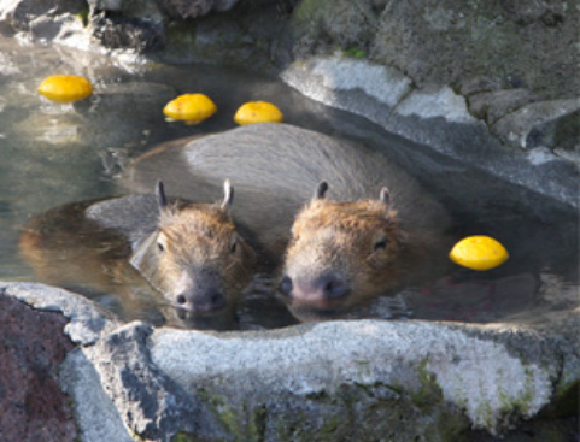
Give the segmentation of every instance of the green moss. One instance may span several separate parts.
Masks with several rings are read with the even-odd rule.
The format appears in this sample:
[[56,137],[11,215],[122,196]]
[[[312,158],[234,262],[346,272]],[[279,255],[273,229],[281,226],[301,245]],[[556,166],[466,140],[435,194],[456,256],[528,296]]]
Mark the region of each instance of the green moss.
[[84,27],[87,27],[89,23],[89,10],[88,6],[84,8],[78,13],[76,15],[82,22]]
[[345,423],[341,417],[337,416],[331,416],[328,420],[322,427],[320,431],[322,434],[335,435],[341,424],[341,423]]
[[256,441],[260,440],[264,432],[264,428],[266,416],[266,410],[264,406],[260,406],[250,410],[245,408],[238,412],[227,405],[225,399],[216,395],[210,395],[208,391],[204,389],[199,389],[198,394],[201,400],[208,405],[226,431],[233,435],[236,441]]
[[299,5],[294,11],[292,15],[293,20],[296,20],[300,22],[303,22],[315,19],[318,11],[320,9],[322,1],[318,0],[302,0]]
[[166,32],[165,36],[166,40],[166,44],[192,46],[195,42],[195,27],[190,22],[183,20],[185,21],[177,21],[166,24]]
[[347,57],[359,59],[366,58],[366,53],[364,50],[354,47],[350,47],[345,50],[344,53]]
[[429,372],[426,368],[428,360],[424,359],[417,368],[417,372],[421,383],[419,390],[415,392],[411,392],[411,399],[421,410],[429,409],[442,401],[443,395],[441,389],[437,383],[435,374]]
[[186,432],[180,431],[171,438],[171,442],[217,442],[215,439],[211,438],[209,439],[205,438],[201,438],[197,435]]
[[194,442],[193,436],[187,434],[182,432],[178,432],[172,439],[172,442]]
[[565,385],[558,385],[552,403],[541,411],[539,415],[544,418],[566,418],[580,415],[580,381],[576,381]]

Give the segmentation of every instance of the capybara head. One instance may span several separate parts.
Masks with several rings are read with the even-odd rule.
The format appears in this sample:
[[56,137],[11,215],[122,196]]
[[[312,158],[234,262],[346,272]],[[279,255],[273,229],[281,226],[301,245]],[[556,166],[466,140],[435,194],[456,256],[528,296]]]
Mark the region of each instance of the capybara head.
[[292,238],[287,250],[280,288],[282,294],[288,296],[293,304],[306,304],[318,307],[337,305],[343,306],[350,301],[374,294],[386,287],[395,279],[397,271],[394,262],[403,246],[404,235],[399,229],[396,212],[392,210],[387,189],[383,188],[380,192],[378,199],[341,202],[326,200],[327,183],[321,183],[317,188],[314,198],[296,217],[292,230]]
[[254,261],[254,252],[238,233],[229,213],[229,209],[233,201],[233,190],[226,179],[224,186],[224,199],[222,204],[167,203],[162,183],[158,182],[158,197],[160,212],[158,227],[143,244],[142,250],[135,253],[133,260],[137,268],[146,276],[150,283],[163,293],[174,305],[194,312],[218,310],[231,302],[251,280]]

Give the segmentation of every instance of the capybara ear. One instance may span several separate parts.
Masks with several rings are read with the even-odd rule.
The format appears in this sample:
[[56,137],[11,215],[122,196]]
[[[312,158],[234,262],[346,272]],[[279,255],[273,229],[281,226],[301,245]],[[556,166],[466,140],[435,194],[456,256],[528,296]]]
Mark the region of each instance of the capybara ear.
[[326,197],[326,193],[328,190],[328,186],[327,182],[323,181],[324,182],[321,182],[317,185],[314,193],[313,200],[325,199]]
[[387,211],[391,210],[392,202],[390,196],[389,191],[387,187],[383,187],[380,191],[380,195],[379,198],[382,203],[386,206]]
[[163,181],[159,180],[158,180],[156,188],[156,190],[158,201],[158,206],[161,211],[167,204],[166,198],[165,194]]
[[228,209],[232,206],[234,197],[234,189],[230,184],[230,183],[229,179],[225,179],[224,182],[224,199],[222,204],[222,208],[224,208]]

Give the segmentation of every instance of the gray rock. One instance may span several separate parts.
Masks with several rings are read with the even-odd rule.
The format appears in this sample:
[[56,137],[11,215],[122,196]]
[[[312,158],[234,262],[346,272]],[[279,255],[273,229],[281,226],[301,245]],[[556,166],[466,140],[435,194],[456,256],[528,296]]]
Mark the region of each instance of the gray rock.
[[202,437],[211,435],[222,440],[228,440],[227,435],[222,432],[216,417],[209,413],[206,405],[202,403],[199,397],[186,394],[183,389],[157,367],[151,360],[149,339],[153,330],[150,326],[138,323],[133,323],[116,330],[96,343],[94,347],[84,349],[84,353],[91,362],[98,373],[103,387],[114,404],[126,427],[130,432],[148,440],[162,441],[168,440],[168,436],[181,431],[190,432]]
[[206,0],[156,0],[157,4],[172,17],[181,18],[195,18],[204,16],[214,11],[219,12],[228,11],[240,1],[238,0],[222,0],[218,1]]
[[351,92],[359,92],[385,106],[392,108],[398,104],[400,100],[410,92],[410,79],[394,69],[383,66],[375,65],[363,60],[323,58],[315,58],[306,62],[297,62],[292,65],[281,74],[283,80],[307,96],[330,105],[369,117],[369,115],[363,112],[364,104],[353,100],[342,102],[336,92],[342,91]]
[[579,60],[577,46],[577,25],[580,18],[580,10],[569,2],[554,3],[545,1],[529,2],[514,1],[506,2],[480,0],[468,3],[458,0],[445,0],[435,4],[406,1],[392,2],[381,12],[376,30],[370,40],[370,58],[375,62],[395,66],[410,77],[420,86],[433,83],[452,85],[463,85],[468,79],[484,76],[504,89],[513,88],[525,88],[542,91],[544,98],[561,98],[575,94],[580,88],[580,79],[576,71]]
[[[460,419],[463,408],[472,425],[494,432],[500,428],[506,412],[514,416],[517,407],[530,417],[549,401],[551,390],[550,376],[558,370],[553,361],[544,365],[511,355],[502,343],[508,336],[495,334],[496,343],[467,337],[463,331],[453,330],[443,325],[373,321],[323,323],[311,327],[301,326],[274,332],[216,335],[170,330],[158,330],[152,335],[152,361],[191,395],[196,395],[202,385],[208,396],[227,402],[227,411],[242,417],[242,410],[256,410],[258,405],[269,398],[266,413],[268,425],[295,416],[276,416],[281,402],[295,411],[316,397],[310,415],[304,416],[301,426],[318,430],[329,424],[328,417],[341,410],[346,389],[355,401],[363,400],[365,390],[380,400],[377,412],[388,422],[395,406],[408,412],[424,400],[432,401],[443,414],[435,413],[431,407],[422,410],[425,415],[413,422],[419,425],[400,434],[399,440],[409,440],[426,430],[425,423],[436,424],[449,413]],[[349,422],[334,423],[342,432],[346,426],[365,420],[359,415]],[[378,437],[380,433],[369,426],[365,435]],[[352,412],[363,412],[364,406]],[[322,418],[323,424],[315,423]]]
[[162,23],[164,19],[163,14],[155,0],[149,0],[145,1],[139,0],[88,0],[88,3],[92,12],[97,14],[103,11],[111,12],[115,12],[117,16],[121,15],[125,18],[137,20],[158,25]]
[[435,88],[431,87],[413,91],[399,103],[396,109],[397,113],[404,116],[415,115],[425,119],[443,117],[447,122],[464,123],[474,123],[474,118],[469,114],[464,98],[454,93],[449,87]]
[[545,147],[555,147],[559,145],[573,145],[578,143],[575,133],[578,135],[580,123],[577,116],[580,111],[580,98],[545,101],[529,104],[507,115],[496,122],[491,128],[492,132],[506,144],[524,148]]
[[66,13],[76,14],[81,13],[86,9],[86,4],[85,0],[14,0],[0,3],[0,22],[8,22],[15,30],[22,31],[28,30],[30,22],[42,16],[46,16],[50,18],[54,18]]
[[113,314],[105,311],[84,297],[65,290],[56,288],[41,284],[29,283],[0,283],[0,290],[4,289],[4,293],[29,304],[40,310],[60,312],[71,321],[65,326],[65,331],[73,342],[84,345],[92,344],[98,340],[101,335],[118,327],[120,323]]
[[[138,322],[105,331],[92,346],[73,349],[61,369],[61,385],[75,400],[77,421],[86,441],[112,440],[129,441],[134,435],[153,441],[170,441],[178,434],[210,440],[305,440],[377,440],[386,437],[404,441],[426,440],[444,441],[471,427],[482,428],[492,433],[501,433],[521,418],[531,418],[547,405],[557,408],[559,398],[568,397],[580,380],[577,368],[580,355],[577,333],[580,318],[572,314],[566,319],[555,319],[547,326],[531,329],[501,324],[486,326],[373,320],[329,322],[270,331],[220,333],[152,328]],[[38,291],[42,289],[54,310],[67,311],[78,302],[76,295],[63,291],[56,298],[49,287],[12,283],[4,286],[7,294],[23,298],[30,291],[29,302],[41,305]]]
[[554,24],[558,21],[558,17],[562,17],[570,6],[564,2],[560,2],[554,3],[550,1],[542,0],[527,1],[515,0],[507,0],[501,2],[501,6],[511,20],[524,25],[540,21],[548,26]]
[[97,40],[101,46],[112,49],[130,49],[139,54],[153,51],[161,49],[164,43],[163,30],[162,26],[145,20],[126,18],[107,18],[103,13],[93,17],[92,23],[93,35]]
[[[385,129],[459,160],[473,167],[482,169],[509,182],[524,186],[576,207],[579,203],[577,196],[578,171],[574,163],[555,156],[553,160],[538,166],[531,162],[526,153],[515,150],[506,150],[490,132],[486,124],[476,119],[469,114],[463,97],[454,93],[449,87],[433,86],[415,90],[410,88],[410,79],[394,70],[381,67],[376,71],[373,64],[362,61],[335,59],[331,62],[324,58],[313,58],[305,62],[297,60],[280,75],[282,79],[305,95],[329,105],[364,116]],[[567,100],[565,117],[572,117],[575,113],[575,100]],[[497,122],[495,128],[505,119],[505,130],[511,130],[513,122],[506,120],[512,113]],[[396,160],[405,164],[412,153],[412,148]],[[562,133],[576,133],[565,124]],[[552,122],[558,128],[559,119]],[[544,130],[550,129],[550,125],[544,125]],[[531,107],[539,106],[539,103],[532,103]],[[551,130],[555,134],[559,134],[558,130]],[[558,140],[562,135],[554,135]],[[375,73],[381,71],[380,77]]]
[[485,76],[477,76],[477,77],[466,79],[462,81],[461,88],[460,90],[462,95],[466,96],[483,93],[497,91],[495,90],[501,89],[501,84],[497,80],[493,80]]
[[76,348],[67,355],[65,362],[61,365],[60,376],[61,388],[71,396],[75,404],[75,413],[77,426],[82,432],[82,442],[100,442],[104,441],[127,442],[135,441],[128,432],[113,402],[106,392],[99,376],[93,364],[87,357],[83,348]]
[[376,24],[376,17],[369,2],[353,2],[346,0],[303,0],[298,6],[292,15],[289,33],[293,36],[292,51],[294,59],[305,58],[311,54],[324,55],[329,55],[338,50],[346,51],[350,50],[361,51],[366,55],[368,51],[368,43],[374,31]]
[[468,103],[470,113],[476,117],[485,120],[488,125],[492,125],[499,119],[511,112],[527,104],[540,99],[537,95],[526,89],[513,89],[503,90],[475,94],[469,97]]

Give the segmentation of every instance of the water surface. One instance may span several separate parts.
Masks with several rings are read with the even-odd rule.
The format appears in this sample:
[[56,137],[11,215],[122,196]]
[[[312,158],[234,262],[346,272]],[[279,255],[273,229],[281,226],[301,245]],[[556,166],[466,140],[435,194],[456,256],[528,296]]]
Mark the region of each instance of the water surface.
[[[287,123],[357,140],[384,153],[418,178],[448,209],[454,220],[453,236],[457,239],[474,234],[490,235],[500,240],[510,252],[510,259],[499,268],[486,272],[476,272],[448,263],[444,272],[428,281],[415,281],[369,303],[343,311],[294,311],[294,317],[278,299],[272,278],[267,273],[258,273],[254,285],[234,311],[226,314],[186,318],[158,299],[150,299],[143,308],[127,308],[114,290],[104,291],[87,284],[71,287],[131,319],[139,318],[158,324],[168,323],[189,327],[227,329],[254,329],[279,327],[303,320],[321,320],[338,317],[378,317],[392,319],[408,318],[456,321],[542,323],[555,316],[561,316],[578,306],[578,220],[575,211],[525,189],[511,185],[392,135],[363,119],[325,106],[303,97],[277,80],[251,73],[196,65],[173,66],[133,63],[59,47],[26,45],[15,40],[0,38],[0,232],[0,279],[7,281],[47,281],[20,257],[18,239],[23,227],[36,215],[53,207],[72,202],[116,195],[115,176],[125,161],[163,142],[185,136],[200,135],[234,128],[233,115],[242,103],[253,100],[271,101],[280,107]],[[95,94],[88,99],[71,105],[54,105],[38,95],[36,89],[44,77],[63,73],[87,76],[95,86]],[[181,93],[206,93],[217,105],[218,113],[201,124],[193,126],[166,122],[161,112],[165,103]],[[447,256],[437,256],[433,261],[447,260]],[[56,266],[46,271],[57,273],[61,270]]]

